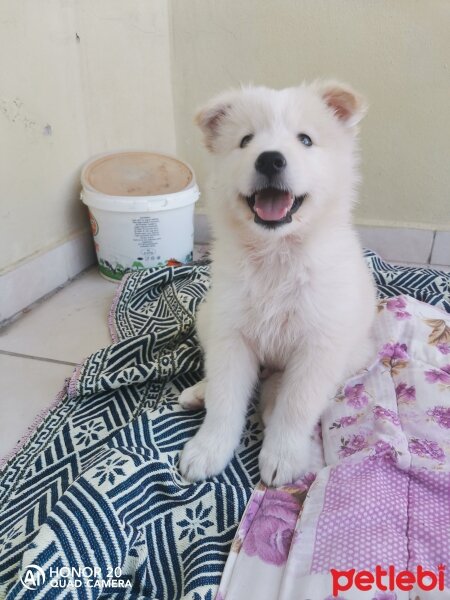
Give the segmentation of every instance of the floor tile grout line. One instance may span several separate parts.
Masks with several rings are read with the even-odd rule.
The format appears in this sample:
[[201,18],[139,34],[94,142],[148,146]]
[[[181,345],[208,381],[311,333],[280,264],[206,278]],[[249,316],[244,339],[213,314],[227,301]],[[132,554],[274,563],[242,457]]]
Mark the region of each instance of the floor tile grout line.
[[20,353],[13,352],[4,350],[0,350],[0,354],[9,356],[29,359],[34,360],[56,364],[66,365],[75,367],[78,366],[78,363],[63,361],[55,359],[36,356]]

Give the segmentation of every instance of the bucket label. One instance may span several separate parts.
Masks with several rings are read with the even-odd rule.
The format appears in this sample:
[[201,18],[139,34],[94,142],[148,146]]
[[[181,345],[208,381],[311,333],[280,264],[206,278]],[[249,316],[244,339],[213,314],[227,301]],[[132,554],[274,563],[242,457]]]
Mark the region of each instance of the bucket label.
[[115,211],[106,211],[91,209],[91,226],[95,234],[94,241],[99,264],[99,271],[106,277],[113,280],[120,280],[125,273],[146,268],[151,268],[169,266],[177,266],[192,260],[193,236],[193,205],[179,210],[172,210],[149,213],[122,213]]
[[160,260],[161,257],[158,254],[157,248],[161,239],[159,226],[160,222],[159,218],[148,216],[140,216],[132,220],[134,227],[134,236],[133,240],[137,245],[140,250],[141,255],[145,261],[151,261]]
[[98,235],[99,228],[98,223],[96,219],[90,210],[88,211],[89,215],[90,225],[92,233],[94,237]]

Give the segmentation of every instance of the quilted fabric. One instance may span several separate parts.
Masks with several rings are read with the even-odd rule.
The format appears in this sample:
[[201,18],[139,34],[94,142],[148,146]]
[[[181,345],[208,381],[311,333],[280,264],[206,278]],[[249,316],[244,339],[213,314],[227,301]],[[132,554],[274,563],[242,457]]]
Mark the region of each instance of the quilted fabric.
[[[443,575],[450,558],[450,315],[440,309],[405,296],[380,300],[373,331],[376,351],[367,367],[343,383],[328,404],[312,441],[308,473],[298,482],[276,489],[257,487],[242,519],[227,562],[217,599],[245,600],[251,596],[262,600],[331,600],[334,594],[345,600],[393,600],[442,599],[450,597],[450,580]],[[374,574],[380,569],[397,573],[408,572],[412,578],[409,587],[393,584],[388,593],[380,592],[389,577],[379,578],[380,586],[369,580],[363,594],[355,572]],[[422,569],[430,573],[426,588],[420,588]]]

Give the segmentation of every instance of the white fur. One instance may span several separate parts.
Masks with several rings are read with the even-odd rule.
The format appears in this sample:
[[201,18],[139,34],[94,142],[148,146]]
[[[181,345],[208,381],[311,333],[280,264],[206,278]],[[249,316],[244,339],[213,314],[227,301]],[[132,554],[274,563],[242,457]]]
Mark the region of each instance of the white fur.
[[[206,356],[206,381],[184,392],[179,399],[183,406],[197,408],[205,396],[206,417],[197,434],[187,443],[180,460],[180,470],[188,480],[198,480],[220,473],[231,459],[242,434],[248,402],[256,384],[261,365],[275,372],[263,385],[262,399],[266,429],[260,457],[261,478],[268,484],[281,485],[295,480],[308,465],[309,439],[316,423],[340,382],[367,364],[371,350],[369,330],[374,316],[375,300],[374,286],[363,257],[359,242],[351,224],[351,213],[357,180],[356,127],[365,110],[363,102],[350,88],[334,82],[317,83],[278,91],[260,87],[228,92],[213,101],[199,113],[198,121],[205,134],[206,143],[216,158],[215,177],[209,207],[215,239],[212,250],[212,283],[210,291],[198,314],[198,332]],[[277,149],[287,158],[286,185],[297,196],[308,194],[291,222],[269,230],[254,221],[254,216],[243,197],[254,192],[255,162],[260,152]],[[296,137],[303,132],[312,138],[314,146],[306,147]],[[255,136],[244,149],[239,146],[240,138],[250,133]]]

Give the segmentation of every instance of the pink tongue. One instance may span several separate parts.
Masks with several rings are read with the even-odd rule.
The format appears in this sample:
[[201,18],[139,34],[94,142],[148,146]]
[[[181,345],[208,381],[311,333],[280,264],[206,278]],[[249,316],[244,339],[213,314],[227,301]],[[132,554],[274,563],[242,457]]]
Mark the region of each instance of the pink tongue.
[[290,193],[286,192],[262,191],[264,192],[257,193],[255,199],[254,209],[260,219],[266,221],[278,221],[284,218],[292,206],[293,200]]

